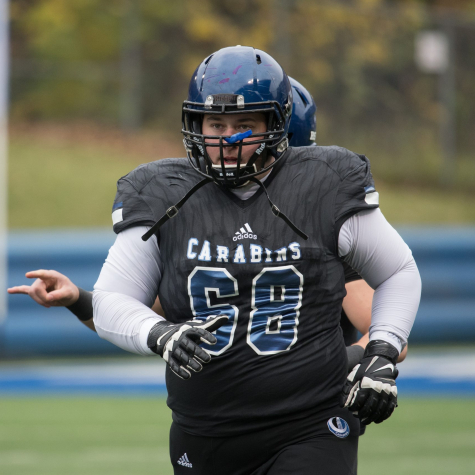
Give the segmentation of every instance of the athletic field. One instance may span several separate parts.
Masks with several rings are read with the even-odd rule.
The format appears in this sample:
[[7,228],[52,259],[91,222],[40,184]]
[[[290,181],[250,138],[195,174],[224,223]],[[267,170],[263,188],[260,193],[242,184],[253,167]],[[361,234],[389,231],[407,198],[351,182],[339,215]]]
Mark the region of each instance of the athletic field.
[[[171,418],[163,398],[90,398],[86,397],[34,398],[0,398],[0,473],[4,475],[110,475],[127,475],[141,473],[165,475],[172,473],[168,459],[168,430]],[[400,400],[400,406],[392,418],[379,426],[371,425],[361,439],[359,469],[360,475],[443,475],[473,475],[475,471],[475,403],[473,399],[431,399],[414,398]]]
[[[0,363],[0,475],[133,475],[141,473],[163,475],[172,474],[168,456],[168,432],[172,416],[165,403],[165,364],[158,359],[133,357],[121,358],[6,361]],[[380,425],[371,424],[360,442],[359,475],[475,475],[475,353],[472,348],[419,350],[412,348],[409,357],[400,366],[401,374],[398,379],[399,407],[391,418]]]

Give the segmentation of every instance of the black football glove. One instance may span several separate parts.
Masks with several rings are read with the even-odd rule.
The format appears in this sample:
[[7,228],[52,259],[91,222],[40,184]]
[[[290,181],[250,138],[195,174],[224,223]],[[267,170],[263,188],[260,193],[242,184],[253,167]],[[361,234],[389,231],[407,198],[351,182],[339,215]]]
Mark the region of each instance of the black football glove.
[[212,345],[216,344],[217,338],[210,333],[230,321],[226,315],[210,316],[207,321],[195,320],[188,321],[177,325],[167,321],[162,321],[153,326],[149,334],[147,342],[148,347],[154,352],[162,357],[168,364],[173,372],[183,379],[187,379],[192,376],[188,368],[196,372],[202,371],[202,363],[208,363],[211,359],[210,354],[204,349],[197,345],[202,342]]
[[360,363],[353,368],[347,379],[340,398],[340,405],[347,408],[366,425],[372,422],[379,423],[389,418],[397,405],[397,389],[395,381],[398,375],[398,370],[395,366],[399,353],[393,345],[381,340],[375,340],[369,342],[365,350],[364,356]]

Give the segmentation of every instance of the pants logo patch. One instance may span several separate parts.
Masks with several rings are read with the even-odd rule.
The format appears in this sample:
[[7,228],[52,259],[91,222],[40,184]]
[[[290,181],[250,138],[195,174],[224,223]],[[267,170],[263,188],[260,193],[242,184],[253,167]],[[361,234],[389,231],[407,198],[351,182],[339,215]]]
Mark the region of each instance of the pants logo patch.
[[177,462],[177,464],[178,464],[185,467],[192,468],[192,465],[188,458],[186,453],[182,456],[181,456]]
[[339,417],[334,417],[328,420],[327,425],[330,431],[336,436],[340,438],[345,438],[349,435],[350,431],[348,423],[343,419]]

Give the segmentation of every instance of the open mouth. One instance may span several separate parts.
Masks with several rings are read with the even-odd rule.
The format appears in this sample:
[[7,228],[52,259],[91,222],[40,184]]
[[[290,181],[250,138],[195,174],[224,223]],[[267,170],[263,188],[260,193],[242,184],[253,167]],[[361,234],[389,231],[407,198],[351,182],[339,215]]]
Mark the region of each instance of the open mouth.
[[225,165],[237,165],[237,158],[229,157],[224,157],[224,161]]

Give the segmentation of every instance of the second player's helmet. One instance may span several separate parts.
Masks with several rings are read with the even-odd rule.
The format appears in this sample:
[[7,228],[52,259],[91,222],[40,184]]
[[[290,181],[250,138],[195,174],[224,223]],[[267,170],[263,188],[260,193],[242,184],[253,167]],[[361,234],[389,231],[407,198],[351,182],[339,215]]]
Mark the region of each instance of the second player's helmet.
[[[269,55],[263,51],[251,47],[237,46],[222,49],[212,54],[201,63],[191,78],[187,100],[183,102],[182,125],[185,146],[190,163],[200,174],[212,178],[215,182],[232,187],[239,186],[245,183],[249,177],[255,176],[274,166],[288,147],[287,135],[292,111],[292,89],[288,77],[280,65]],[[228,137],[202,134],[202,123],[204,114],[239,114],[256,112],[265,113],[267,122],[267,132],[254,134],[245,143],[246,145],[259,144],[257,149],[246,165],[241,163],[241,156],[243,141],[250,133],[238,134]],[[239,146],[237,165],[225,165],[223,149],[227,147],[234,147]],[[213,165],[206,149],[208,147],[220,147],[221,165]],[[256,163],[259,158],[263,167],[270,153],[276,160],[265,169],[257,171]]]
[[316,105],[313,98],[306,88],[293,78],[289,77],[292,88],[293,96],[293,105],[292,116],[289,127],[288,136],[290,146],[294,147],[298,147],[315,145],[316,137]]

